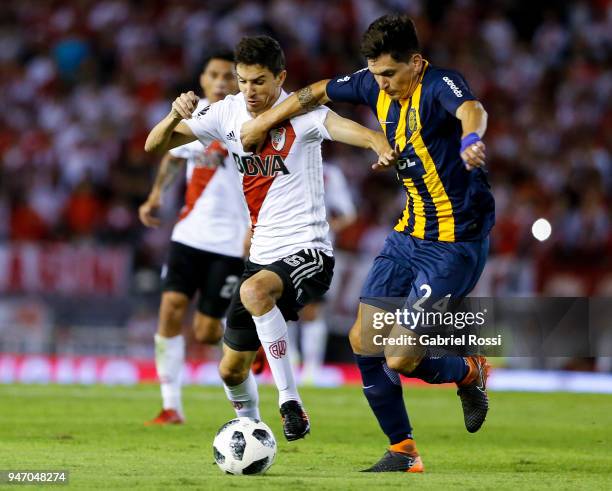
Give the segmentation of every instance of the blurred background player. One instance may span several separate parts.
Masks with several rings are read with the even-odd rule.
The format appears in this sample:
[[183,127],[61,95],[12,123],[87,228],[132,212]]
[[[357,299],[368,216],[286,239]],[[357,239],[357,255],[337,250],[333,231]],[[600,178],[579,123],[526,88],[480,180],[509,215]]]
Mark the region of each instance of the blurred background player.
[[[199,296],[192,324],[195,339],[201,343],[216,345],[223,336],[222,319],[244,268],[245,241],[248,227],[248,215],[237,177],[234,163],[221,143],[213,142],[206,148],[196,141],[171,150],[164,156],[148,199],[139,209],[140,220],[149,228],[161,225],[157,214],[162,204],[163,192],[175,179],[186,163],[187,185],[184,205],[172,233],[167,262],[162,271],[163,289],[159,314],[158,332],[155,336],[155,358],[157,371],[161,386],[162,409],[157,417],[144,424],[149,425],[179,424],[184,421],[181,393],[181,376],[185,359],[185,338],[180,332],[192,299],[197,291]],[[237,92],[237,84],[234,73],[233,55],[231,51],[220,51],[208,58],[199,77],[203,96],[199,101],[195,112],[206,111],[209,105]]]
[[489,246],[489,233],[494,223],[494,200],[484,171],[485,147],[481,139],[487,127],[487,113],[458,72],[432,66],[422,57],[415,26],[409,16],[385,15],[372,22],[362,37],[361,51],[369,66],[352,74],[318,82],[298,91],[284,102],[244,126],[241,135],[246,148],[259,144],[269,127],[289,117],[331,101],[368,105],[376,116],[389,142],[399,155],[396,165],[397,176],[407,192],[405,210],[373,264],[361,292],[359,310],[349,338],[361,374],[365,396],[381,427],[389,439],[390,448],[367,472],[423,472],[424,467],[416,447],[402,394],[400,374],[421,379],[431,384],[456,383],[463,410],[466,429],[470,432],[479,431],[488,411],[486,384],[488,366],[484,357],[426,356],[423,347],[406,349],[401,353],[385,350],[385,356],[371,356],[365,348],[374,313],[398,308],[388,302],[389,297],[407,298],[406,309],[419,304],[430,310],[444,297],[463,298],[474,288],[484,268]]
[[[294,365],[303,364],[300,379],[301,384],[316,384],[319,379],[320,371],[324,361],[327,342],[327,326],[324,314],[324,297],[305,306],[301,311],[299,322],[289,323],[290,349],[290,356]],[[330,240],[334,243],[335,236],[353,223],[356,217],[356,210],[351,194],[349,185],[341,169],[336,165],[329,163],[323,163],[323,176],[325,193],[324,197],[327,216],[330,228]]]
[[268,36],[244,37],[237,45],[235,55],[237,77],[241,93],[214,104],[206,111],[192,112],[198,99],[193,92],[181,94],[173,103],[171,112],[156,125],[148,136],[145,146],[147,152],[172,147],[198,139],[205,144],[221,138],[240,170],[240,180],[250,213],[253,230],[251,248],[239,289],[234,295],[228,314],[228,323],[224,337],[224,351],[219,370],[226,392],[238,415],[259,418],[259,400],[256,383],[250,369],[257,350],[262,345],[279,394],[278,400],[285,438],[290,441],[302,438],[310,431],[310,423],[299,395],[288,353],[287,320],[297,320],[297,313],[307,303],[322,296],[331,284],[334,262],[325,213],[321,145],[325,138],[376,151],[380,160],[388,162],[386,154],[389,145],[382,133],[370,130],[323,107],[279,124],[269,132],[265,146],[255,155],[244,150],[238,137],[242,124],[288,97],[282,88],[286,75],[284,54],[278,42]]

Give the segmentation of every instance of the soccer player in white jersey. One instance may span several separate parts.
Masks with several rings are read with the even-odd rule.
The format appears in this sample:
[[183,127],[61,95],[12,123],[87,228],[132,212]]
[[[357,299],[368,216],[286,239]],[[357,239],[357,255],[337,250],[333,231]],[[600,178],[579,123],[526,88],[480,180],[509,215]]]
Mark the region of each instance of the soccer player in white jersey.
[[[158,416],[144,424],[150,425],[181,424],[184,420],[181,393],[181,377],[185,356],[185,344],[182,327],[190,303],[197,291],[199,296],[192,325],[195,339],[204,344],[217,344],[223,336],[222,320],[244,268],[244,240],[248,227],[248,216],[235,166],[225,147],[219,142],[212,142],[207,148],[195,141],[171,150],[164,156],[148,199],[139,209],[140,220],[148,227],[157,227],[160,223],[157,213],[161,205],[164,191],[175,179],[185,164],[187,183],[185,202],[172,233],[167,263],[163,270],[163,287],[155,345],[156,368],[161,385],[162,409]],[[238,90],[234,72],[233,55],[232,51],[220,51],[208,57],[200,76],[200,84],[206,99],[200,99],[196,112]]]
[[[324,304],[324,297],[319,297],[304,307],[300,314],[299,322],[290,327],[291,349],[291,355],[294,365],[299,364],[301,357],[302,367],[300,380],[302,384],[311,385],[319,381],[324,360],[327,342],[327,326],[323,310]],[[330,239],[333,244],[335,236],[352,223],[356,217],[356,212],[348,183],[341,169],[336,165],[325,163],[323,167],[323,174],[325,194],[325,203],[330,229]],[[297,345],[298,333],[299,332],[299,351]]]
[[149,134],[144,148],[148,151],[164,150],[198,139],[205,145],[214,140],[222,140],[237,165],[254,232],[250,252],[240,286],[231,301],[224,339],[224,353],[219,368],[226,392],[238,415],[259,418],[257,386],[249,369],[258,348],[262,344],[274,379],[279,392],[279,403],[285,437],[290,441],[304,437],[310,431],[310,423],[301,403],[287,351],[287,320],[296,320],[299,309],[329,289],[334,262],[324,207],[321,144],[325,138],[375,150],[379,155],[379,162],[394,158],[383,135],[341,117],[324,107],[284,122],[271,130],[263,148],[258,154],[245,153],[239,141],[241,125],[287,97],[282,88],[286,75],[283,53],[278,43],[268,36],[243,37],[235,49],[235,62],[240,94],[211,105],[191,117],[198,100],[192,92],[180,95],[174,102],[171,111]]

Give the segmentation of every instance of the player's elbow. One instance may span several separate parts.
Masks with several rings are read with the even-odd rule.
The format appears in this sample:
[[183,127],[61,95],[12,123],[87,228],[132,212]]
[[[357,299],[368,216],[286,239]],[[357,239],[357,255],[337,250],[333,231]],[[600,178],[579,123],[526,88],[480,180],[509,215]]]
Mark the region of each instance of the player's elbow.
[[486,125],[488,117],[488,114],[484,107],[480,101],[472,101],[469,107],[470,111],[474,117],[478,118],[482,124]]
[[480,105],[481,114],[480,115],[480,123],[479,125],[481,137],[485,132],[487,128],[488,120],[488,114],[482,105]]
[[474,100],[464,102],[458,109],[455,116],[460,120],[464,129],[470,128],[470,131],[475,131],[482,136],[486,130],[487,126],[488,115],[482,104],[478,101]]
[[477,107],[480,114],[480,116],[483,126],[484,124],[485,128],[488,120],[488,114],[483,105],[478,101],[477,102]]
[[145,143],[144,148],[145,152],[150,153],[154,153],[159,151],[159,146],[160,148],[159,142],[157,142],[155,138],[152,137],[152,134],[149,134]]

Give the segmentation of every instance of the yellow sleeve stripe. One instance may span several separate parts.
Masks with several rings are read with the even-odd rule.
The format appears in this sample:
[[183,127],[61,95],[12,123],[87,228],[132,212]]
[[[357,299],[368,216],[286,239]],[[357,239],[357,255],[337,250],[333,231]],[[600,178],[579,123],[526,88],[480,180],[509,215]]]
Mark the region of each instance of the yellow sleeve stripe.
[[376,108],[377,114],[378,119],[384,133],[386,134],[386,124],[382,122],[387,121],[387,117],[390,106],[392,101],[390,97],[381,89],[378,96]]
[[[448,197],[443,184],[439,176],[433,160],[421,136],[421,125],[419,109],[422,85],[420,83],[413,95],[413,107],[416,111],[417,125],[417,131],[413,132],[410,142],[423,165],[425,170],[424,181],[434,203],[438,220],[439,234],[438,240],[453,242],[455,241],[455,227],[452,203]],[[415,202],[415,215],[417,214]]]

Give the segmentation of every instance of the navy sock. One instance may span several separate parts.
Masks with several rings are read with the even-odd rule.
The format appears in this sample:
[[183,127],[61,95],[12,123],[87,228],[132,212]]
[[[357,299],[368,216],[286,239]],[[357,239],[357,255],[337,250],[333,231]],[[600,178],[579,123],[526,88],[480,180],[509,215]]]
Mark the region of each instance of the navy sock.
[[468,367],[463,357],[457,356],[443,356],[441,357],[425,357],[415,369],[410,373],[410,377],[418,378],[430,384],[439,384],[453,382],[457,383],[464,379],[468,372]]
[[403,398],[400,378],[398,373],[388,368],[384,358],[380,357],[370,357],[355,355],[363,383],[363,391],[370,406],[376,417],[381,428],[388,438],[391,444],[398,443],[408,438],[412,438],[412,431]]

